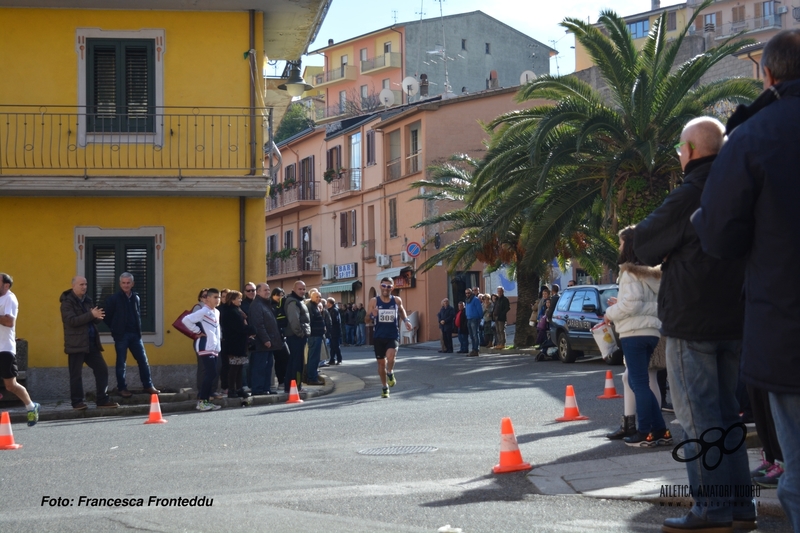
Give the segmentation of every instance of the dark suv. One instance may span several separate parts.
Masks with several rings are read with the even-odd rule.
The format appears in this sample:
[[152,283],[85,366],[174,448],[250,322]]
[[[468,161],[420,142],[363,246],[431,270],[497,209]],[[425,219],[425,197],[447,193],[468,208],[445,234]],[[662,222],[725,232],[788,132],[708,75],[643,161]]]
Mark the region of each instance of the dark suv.
[[[577,358],[587,353],[599,354],[599,350],[590,330],[594,326],[603,321],[603,317],[608,306],[607,300],[612,297],[617,297],[618,287],[615,283],[606,285],[579,285],[565,289],[561,294],[553,313],[550,328],[550,337],[558,349],[558,356],[563,363],[574,363]],[[611,359],[610,364],[617,365],[622,363],[622,350],[617,350]]]

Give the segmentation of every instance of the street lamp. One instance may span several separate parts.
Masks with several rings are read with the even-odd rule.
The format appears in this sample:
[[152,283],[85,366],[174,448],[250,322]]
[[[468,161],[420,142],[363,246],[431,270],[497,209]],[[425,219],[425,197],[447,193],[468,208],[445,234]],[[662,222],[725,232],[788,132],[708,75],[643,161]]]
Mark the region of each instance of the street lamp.
[[300,72],[300,61],[287,61],[287,66],[291,67],[289,78],[282,84],[278,86],[278,89],[287,91],[292,97],[300,96],[305,92],[314,88],[312,85],[306,83]]

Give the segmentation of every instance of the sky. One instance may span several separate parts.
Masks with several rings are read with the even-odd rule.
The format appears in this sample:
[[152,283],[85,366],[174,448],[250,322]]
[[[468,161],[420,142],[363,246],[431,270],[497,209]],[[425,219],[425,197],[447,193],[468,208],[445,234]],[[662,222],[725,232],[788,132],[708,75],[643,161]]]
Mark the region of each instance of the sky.
[[[557,58],[551,58],[551,74],[567,74],[574,71],[574,37],[558,25],[566,16],[596,21],[601,10],[611,9],[623,16],[650,11],[652,0],[582,0],[560,1],[538,0],[443,0],[440,5],[444,16],[479,10],[559,51]],[[439,0],[333,0],[316,40],[309,47],[310,51],[326,46],[329,39],[339,42],[393,24],[395,13],[397,22],[408,22],[420,19],[420,12],[424,13],[424,19],[438,17],[440,12]],[[303,65],[323,65],[322,55],[316,55],[303,57]],[[661,0],[662,7],[683,2],[670,0]]]

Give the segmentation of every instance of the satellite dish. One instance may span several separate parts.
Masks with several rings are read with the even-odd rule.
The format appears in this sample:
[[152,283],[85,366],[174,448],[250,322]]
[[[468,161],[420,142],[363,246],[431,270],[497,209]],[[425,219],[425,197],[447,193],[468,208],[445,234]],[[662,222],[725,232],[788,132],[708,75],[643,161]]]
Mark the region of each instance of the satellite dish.
[[535,73],[530,70],[526,70],[521,73],[520,80],[520,85],[524,85],[531,81],[536,79],[537,77]]
[[408,96],[414,96],[418,92],[419,88],[419,84],[417,80],[413,77],[410,76],[403,79],[401,83],[402,91]]
[[386,107],[391,107],[395,103],[395,99],[393,91],[388,88],[384,88],[379,94],[379,98],[381,103]]

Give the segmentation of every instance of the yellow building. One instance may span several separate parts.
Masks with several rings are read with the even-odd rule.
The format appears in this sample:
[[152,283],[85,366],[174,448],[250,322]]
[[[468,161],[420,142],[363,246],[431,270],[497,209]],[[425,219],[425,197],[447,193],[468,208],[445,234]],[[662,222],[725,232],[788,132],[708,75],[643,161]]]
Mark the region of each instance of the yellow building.
[[[201,287],[241,288],[245,282],[266,280],[264,217],[267,186],[263,157],[270,108],[276,125],[290,100],[288,93],[276,90],[279,80],[264,80],[261,69],[266,58],[298,60],[314,37],[327,9],[328,0],[245,0],[195,5],[181,0],[117,1],[111,10],[103,0],[62,0],[56,10],[48,0],[0,0],[0,205],[1,221],[0,270],[12,274],[20,308],[16,334],[29,342],[27,383],[35,397],[68,397],[67,357],[64,353],[59,298],[76,274],[89,278],[89,295],[99,304],[116,290],[120,272],[132,271],[142,302],[143,338],[158,388],[195,387],[195,358],[189,341],[170,326],[182,311],[192,308]],[[115,359],[111,335],[102,334],[111,375]],[[128,364],[129,382],[139,385],[135,364]]]

